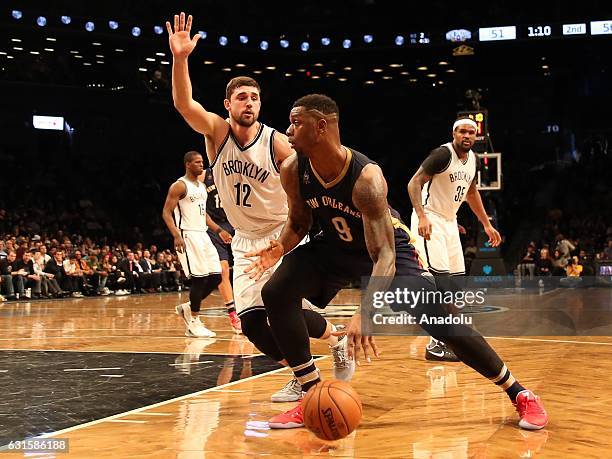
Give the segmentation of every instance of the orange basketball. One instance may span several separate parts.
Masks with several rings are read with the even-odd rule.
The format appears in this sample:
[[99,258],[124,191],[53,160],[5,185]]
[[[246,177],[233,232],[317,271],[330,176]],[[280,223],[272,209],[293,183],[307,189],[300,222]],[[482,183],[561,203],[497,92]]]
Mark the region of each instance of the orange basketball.
[[362,404],[358,395],[351,385],[345,382],[337,380],[327,380],[317,384],[308,391],[303,398],[302,405],[304,421],[305,426],[318,437],[325,440],[336,440],[346,437],[359,425],[362,417]]

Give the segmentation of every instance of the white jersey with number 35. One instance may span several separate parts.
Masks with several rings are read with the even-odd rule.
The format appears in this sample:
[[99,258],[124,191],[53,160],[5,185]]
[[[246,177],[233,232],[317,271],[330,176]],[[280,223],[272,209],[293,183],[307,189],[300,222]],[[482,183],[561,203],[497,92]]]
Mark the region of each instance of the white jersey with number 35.
[[477,162],[475,153],[470,150],[464,162],[459,158],[453,147],[452,142],[442,145],[450,150],[450,156],[448,164],[444,170],[432,176],[432,179],[423,187],[422,194],[422,203],[425,210],[439,215],[448,220],[452,220],[456,219],[456,215],[459,208],[465,199],[467,191],[475,178],[477,167]]
[[287,198],[281,184],[279,170],[275,162],[273,143],[275,130],[261,123],[257,135],[248,145],[241,147],[235,139],[230,129],[226,138],[219,149],[216,157],[211,166],[218,193],[229,222],[237,232],[254,238],[263,237],[271,233],[287,220],[288,211]]

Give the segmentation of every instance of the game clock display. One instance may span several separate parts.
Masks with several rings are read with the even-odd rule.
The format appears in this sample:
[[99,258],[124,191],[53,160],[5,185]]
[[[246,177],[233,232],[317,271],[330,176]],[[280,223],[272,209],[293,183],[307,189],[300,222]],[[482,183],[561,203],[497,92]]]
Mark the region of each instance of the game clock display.
[[525,35],[529,38],[548,38],[553,36],[553,27],[555,26],[544,24],[538,24],[534,25],[530,25],[525,28]]

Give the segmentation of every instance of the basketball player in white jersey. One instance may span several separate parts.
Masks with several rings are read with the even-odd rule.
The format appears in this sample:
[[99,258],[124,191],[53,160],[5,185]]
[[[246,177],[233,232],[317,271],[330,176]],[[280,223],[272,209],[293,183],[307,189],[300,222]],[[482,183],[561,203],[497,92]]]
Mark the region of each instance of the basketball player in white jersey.
[[182,267],[187,277],[191,279],[190,301],[176,306],[176,313],[183,318],[187,329],[185,334],[190,337],[205,338],[210,338],[216,335],[202,324],[199,318],[199,314],[201,303],[218,285],[221,277],[221,267],[218,254],[207,233],[208,223],[220,232],[219,227],[212,222],[206,213],[207,194],[205,185],[199,181],[198,176],[204,171],[204,163],[202,155],[194,151],[190,151],[184,155],[185,175],[171,185],[164,206],[162,216],[174,239],[174,245]]
[[[208,111],[193,99],[187,60],[201,35],[190,36],[193,16],[174,15],[174,32],[170,23],[166,22],[173,59],[172,86],[174,105],[191,127],[206,137],[214,147],[206,150],[218,192],[229,222],[236,231],[231,243],[234,257],[233,284],[235,306],[241,321],[242,331],[259,350],[284,365],[286,361],[276,342],[268,323],[261,290],[275,269],[256,281],[244,271],[252,263],[244,255],[267,247],[270,241],[278,238],[288,215],[287,197],[281,185],[279,169],[281,163],[293,153],[286,136],[258,121],[261,104],[259,83],[248,77],[238,77],[231,79],[226,88],[225,108],[228,112],[228,119]],[[338,338],[332,334],[336,327],[306,306],[303,311],[310,337],[326,341],[330,346],[334,362],[335,379],[349,380],[354,372],[354,362],[348,359],[347,337]],[[297,401],[302,395],[301,387],[295,378],[272,397],[273,401]]]
[[[483,226],[492,246],[497,247],[501,241],[501,236],[491,224],[476,186],[477,157],[471,149],[475,141],[477,129],[476,123],[468,118],[456,120],[452,130],[453,141],[432,150],[408,184],[408,193],[413,206],[411,229],[416,238],[415,246],[426,262],[429,270],[436,278],[436,284],[443,290],[453,289],[451,276],[465,275],[465,266],[456,215],[461,204],[466,201]],[[426,359],[440,361],[460,361],[442,341],[431,338],[425,352]]]

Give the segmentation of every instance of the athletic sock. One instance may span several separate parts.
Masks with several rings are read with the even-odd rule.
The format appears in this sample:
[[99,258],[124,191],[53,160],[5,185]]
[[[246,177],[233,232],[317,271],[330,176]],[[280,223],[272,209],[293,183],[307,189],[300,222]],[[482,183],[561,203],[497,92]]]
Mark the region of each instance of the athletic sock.
[[519,392],[520,392],[526,389],[513,377],[511,373],[504,364],[498,376],[490,378],[489,379],[504,390],[507,394],[512,402],[514,403]]
[[304,364],[293,367],[292,368],[295,376],[302,387],[302,391],[306,392],[312,387],[321,381],[319,371],[315,365],[312,357],[309,361]]
[[237,312],[236,311],[234,300],[230,301],[225,303],[225,307],[227,311],[227,314],[230,315],[233,313]]

